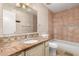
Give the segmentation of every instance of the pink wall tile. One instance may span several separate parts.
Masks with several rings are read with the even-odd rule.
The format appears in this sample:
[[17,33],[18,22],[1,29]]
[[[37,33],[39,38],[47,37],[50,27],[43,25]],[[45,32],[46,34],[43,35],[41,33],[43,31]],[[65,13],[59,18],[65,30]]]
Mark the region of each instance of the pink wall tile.
[[75,42],[79,42],[79,7],[74,7],[76,8],[72,8],[61,12],[55,14],[53,19],[53,23],[51,23],[55,26],[53,28],[55,32],[54,33],[54,38],[64,40]]

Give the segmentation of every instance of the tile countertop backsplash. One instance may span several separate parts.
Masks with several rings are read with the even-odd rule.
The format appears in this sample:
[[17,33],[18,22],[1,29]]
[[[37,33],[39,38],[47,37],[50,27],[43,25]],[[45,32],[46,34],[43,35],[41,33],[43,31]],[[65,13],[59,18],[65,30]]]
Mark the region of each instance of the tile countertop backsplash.
[[0,42],[9,42],[17,40],[26,39],[28,35],[28,38],[37,37],[39,36],[39,33],[35,32],[32,33],[27,33],[17,34],[5,35],[1,34],[0,37]]
[[32,32],[34,33],[25,33],[13,34],[8,34],[10,35],[6,34],[8,35],[2,34],[0,34],[0,37],[6,37],[15,36],[26,35],[33,34],[37,34],[37,32]]

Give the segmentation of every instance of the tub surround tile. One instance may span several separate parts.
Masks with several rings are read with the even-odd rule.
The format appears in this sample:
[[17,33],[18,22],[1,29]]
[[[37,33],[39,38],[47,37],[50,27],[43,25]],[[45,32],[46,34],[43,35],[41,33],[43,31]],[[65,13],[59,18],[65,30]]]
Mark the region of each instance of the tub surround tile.
[[54,27],[51,28],[54,28],[54,38],[68,41],[75,42],[79,42],[79,7],[74,7],[76,8],[72,8],[61,12],[55,14],[53,18],[53,21],[55,22],[52,23]]

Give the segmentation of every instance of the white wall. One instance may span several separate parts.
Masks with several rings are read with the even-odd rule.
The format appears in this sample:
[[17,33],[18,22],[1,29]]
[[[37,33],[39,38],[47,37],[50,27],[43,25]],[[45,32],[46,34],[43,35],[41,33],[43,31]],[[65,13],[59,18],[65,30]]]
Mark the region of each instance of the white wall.
[[36,10],[37,12],[37,32],[42,33],[48,33],[48,9],[43,5],[38,3],[37,5],[37,3],[35,4],[36,3],[32,4],[32,8]]
[[3,32],[3,15],[2,12],[3,14],[2,4],[1,2],[0,5],[0,34],[4,33]]

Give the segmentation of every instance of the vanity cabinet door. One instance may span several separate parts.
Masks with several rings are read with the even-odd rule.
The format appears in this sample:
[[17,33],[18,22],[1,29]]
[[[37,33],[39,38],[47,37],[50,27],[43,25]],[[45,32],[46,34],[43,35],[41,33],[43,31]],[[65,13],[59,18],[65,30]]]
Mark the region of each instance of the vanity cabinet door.
[[49,56],[49,47],[46,47],[45,50],[45,56]]
[[27,51],[26,52],[25,54],[28,56],[43,56],[44,54],[44,44],[39,44],[41,45],[38,45],[34,47]]
[[49,41],[45,42],[45,56],[49,56],[49,46],[48,42]]

